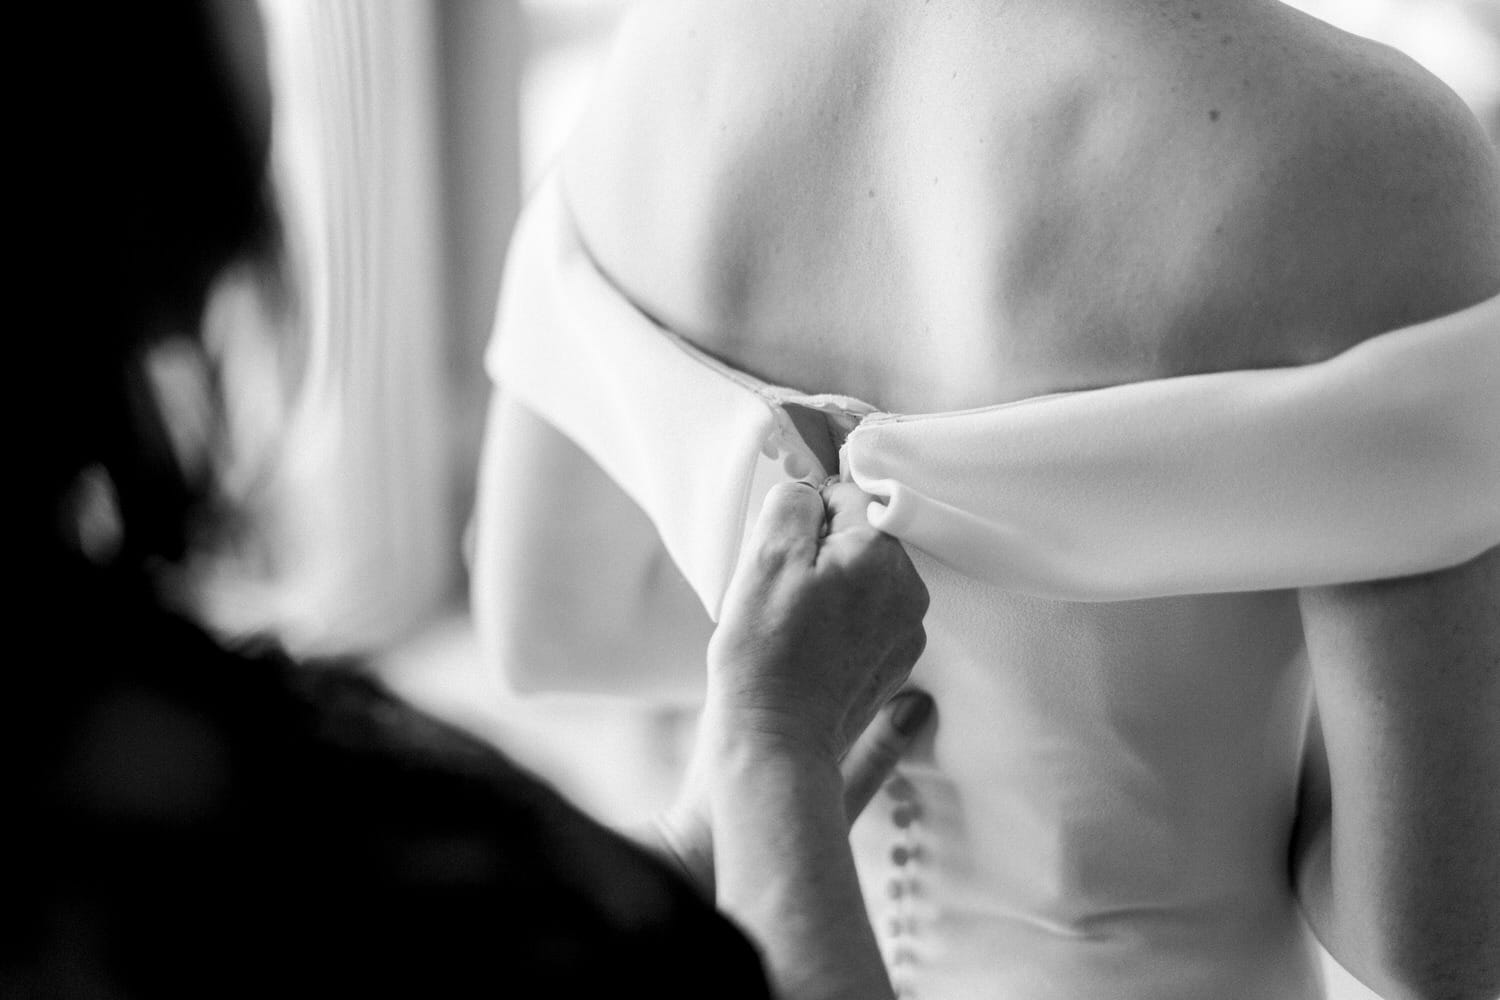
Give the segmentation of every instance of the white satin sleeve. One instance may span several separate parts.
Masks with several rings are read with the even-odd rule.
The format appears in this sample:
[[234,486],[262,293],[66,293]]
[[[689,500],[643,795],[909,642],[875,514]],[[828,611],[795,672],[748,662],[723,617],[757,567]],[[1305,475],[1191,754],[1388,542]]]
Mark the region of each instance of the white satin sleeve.
[[491,405],[481,463],[470,568],[470,602],[483,662],[514,692],[524,694],[556,692],[615,695],[662,704],[695,704],[703,693],[705,652],[713,624],[642,510],[576,444],[509,393],[500,392]]
[[1322,363],[1300,367],[1187,376],[1046,397],[968,413],[868,420],[845,442],[846,474],[885,502],[871,507],[871,523],[967,575],[1034,595],[1076,601],[1111,601],[1181,594],[1289,588],[1406,575],[1461,563],[1500,543],[1500,298],[1456,314],[1379,336]]
[[770,388],[717,363],[647,318],[600,274],[572,227],[559,184],[554,178],[539,190],[519,224],[507,265],[496,333],[486,356],[487,369],[502,389],[575,443],[646,515],[709,615],[716,619],[725,588],[736,563],[748,518],[766,489],[767,444],[788,441],[788,424]]

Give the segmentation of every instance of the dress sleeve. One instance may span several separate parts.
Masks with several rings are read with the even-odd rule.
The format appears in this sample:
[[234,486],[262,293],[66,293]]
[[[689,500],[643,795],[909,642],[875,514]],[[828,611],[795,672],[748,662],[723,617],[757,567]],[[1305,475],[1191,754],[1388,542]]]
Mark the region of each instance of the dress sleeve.
[[1500,303],[1500,297],[1441,319],[1375,337],[1325,362],[1299,367],[1187,376],[1039,398],[968,413],[866,421],[846,442],[845,469],[860,486],[884,501],[871,509],[871,522],[966,575],[1039,596],[1076,601],[1124,600],[1180,594],[1289,588],[1407,575],[1460,564],[1500,542]]

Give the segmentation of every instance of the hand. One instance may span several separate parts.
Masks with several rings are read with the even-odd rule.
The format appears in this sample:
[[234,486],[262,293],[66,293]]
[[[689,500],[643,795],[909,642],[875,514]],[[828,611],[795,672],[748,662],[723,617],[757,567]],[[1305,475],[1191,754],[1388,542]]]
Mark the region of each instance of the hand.
[[[915,689],[889,696],[905,680],[926,642],[920,623],[928,594],[898,542],[869,528],[863,512],[871,499],[852,485],[838,485],[817,493],[799,483],[773,489],[726,599],[721,625],[711,645],[709,700],[694,762],[679,801],[638,836],[647,846],[672,860],[712,899],[714,882],[707,785],[712,779],[704,751],[720,741],[746,735],[842,761],[845,817],[852,824],[923,727],[932,711],[931,697]],[[846,754],[851,732],[860,734]]]
[[838,760],[907,677],[926,643],[921,621],[928,604],[928,592],[899,542],[869,526],[865,512],[871,498],[852,484],[836,484],[819,492],[800,482],[772,488],[726,595],[720,622],[708,648],[708,715],[723,737],[759,741]]

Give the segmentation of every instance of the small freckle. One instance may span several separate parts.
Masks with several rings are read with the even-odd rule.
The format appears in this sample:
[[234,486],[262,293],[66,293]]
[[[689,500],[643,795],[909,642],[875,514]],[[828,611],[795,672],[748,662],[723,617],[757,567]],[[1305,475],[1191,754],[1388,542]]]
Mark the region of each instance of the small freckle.
[[868,189],[868,197],[873,198],[875,197],[876,193],[875,189]]
[[1220,119],[1220,111],[1217,109],[1210,109],[1209,114],[1210,120],[1216,122]]
[[1220,40],[1221,45],[1228,46],[1233,42],[1233,36],[1227,34],[1222,36]]

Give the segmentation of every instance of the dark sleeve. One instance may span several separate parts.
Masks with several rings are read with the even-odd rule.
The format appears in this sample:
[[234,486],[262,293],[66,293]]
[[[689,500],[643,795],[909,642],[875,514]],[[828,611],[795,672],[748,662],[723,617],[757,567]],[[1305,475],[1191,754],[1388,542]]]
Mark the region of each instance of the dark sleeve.
[[[758,957],[746,939],[674,872],[625,839],[587,818],[550,788],[488,746],[399,702],[367,681],[336,675],[312,676],[318,744],[326,755],[328,774],[315,785],[335,790],[320,808],[329,816],[357,817],[384,836],[364,841],[373,853],[359,866],[376,877],[363,883],[376,891],[361,904],[399,928],[408,948],[432,957],[412,973],[416,981],[431,980],[433,968],[456,989],[480,975],[505,993],[530,983],[552,995],[602,996],[642,993],[654,996],[764,998],[769,996]],[[382,906],[381,885],[398,907]],[[514,995],[543,996],[528,986]]]
[[99,691],[78,690],[56,721],[65,731],[28,829],[33,853],[18,905],[31,915],[0,970],[0,983],[45,996],[614,996],[765,998],[770,995],[758,957],[746,938],[672,871],[629,842],[594,822],[488,745],[427,717],[355,673],[296,668],[276,658],[231,656],[189,633],[151,647],[166,654],[158,665],[96,674]]

